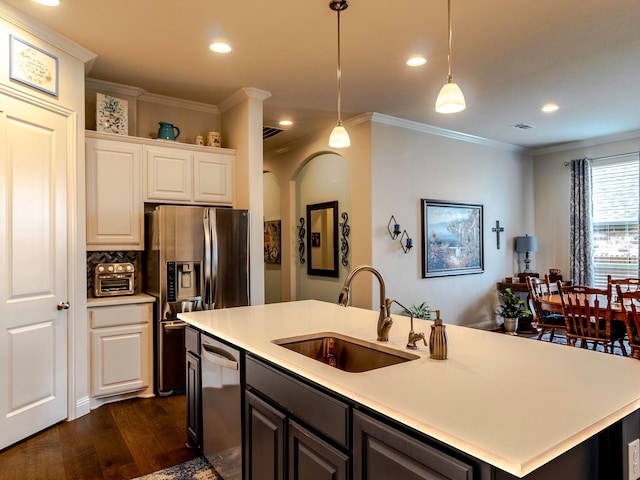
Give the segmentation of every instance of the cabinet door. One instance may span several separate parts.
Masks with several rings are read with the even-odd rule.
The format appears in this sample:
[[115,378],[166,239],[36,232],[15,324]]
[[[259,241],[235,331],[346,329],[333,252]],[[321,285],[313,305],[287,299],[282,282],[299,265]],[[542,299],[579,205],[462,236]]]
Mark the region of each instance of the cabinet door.
[[288,480],[347,480],[349,471],[349,457],[322,440],[294,422],[289,420],[288,429]]
[[97,397],[142,390],[150,386],[150,342],[149,323],[141,324],[93,329],[91,333],[92,361],[92,396]]
[[176,148],[144,145],[145,165],[144,171],[145,183],[145,201],[167,200],[178,202],[190,202],[192,198],[192,185],[193,153]]
[[233,199],[234,168],[235,164],[233,156],[213,153],[196,153],[194,157],[194,201],[204,203],[216,205],[232,205]]
[[387,480],[392,479],[415,480],[433,479],[446,480],[473,480],[473,467],[417,440],[387,425],[359,412],[354,412],[354,478],[365,480]]
[[199,357],[187,351],[186,358],[186,386],[187,408],[187,436],[190,447],[200,448],[202,444],[202,421],[201,398],[201,366]]
[[117,250],[143,250],[143,208],[141,174],[141,166],[142,147],[132,143],[101,139],[86,138],[87,232],[87,250],[92,251]]
[[286,416],[248,391],[245,395],[245,474],[245,480],[284,480],[285,430]]

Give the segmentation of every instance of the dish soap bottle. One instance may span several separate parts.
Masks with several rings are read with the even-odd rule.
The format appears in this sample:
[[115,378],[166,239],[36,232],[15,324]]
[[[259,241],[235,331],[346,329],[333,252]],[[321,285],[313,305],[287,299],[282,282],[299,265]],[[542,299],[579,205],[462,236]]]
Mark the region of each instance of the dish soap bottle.
[[430,356],[432,359],[441,360],[447,359],[447,338],[445,328],[440,317],[440,311],[436,309],[436,318],[431,328],[430,340],[429,342]]
[[328,342],[327,349],[327,353],[325,358],[325,362],[330,366],[332,367],[336,367],[337,366],[337,362],[334,351],[334,339],[329,337]]

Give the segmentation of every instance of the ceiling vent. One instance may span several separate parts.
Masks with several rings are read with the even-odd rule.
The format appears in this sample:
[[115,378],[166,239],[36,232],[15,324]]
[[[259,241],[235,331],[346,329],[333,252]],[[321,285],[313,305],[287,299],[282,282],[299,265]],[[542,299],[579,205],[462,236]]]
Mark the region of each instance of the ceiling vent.
[[263,126],[263,140],[265,140],[274,136],[282,132],[284,130],[275,127],[267,126]]
[[517,128],[522,130],[526,130],[534,128],[536,128],[532,125],[521,123],[513,125],[514,128]]

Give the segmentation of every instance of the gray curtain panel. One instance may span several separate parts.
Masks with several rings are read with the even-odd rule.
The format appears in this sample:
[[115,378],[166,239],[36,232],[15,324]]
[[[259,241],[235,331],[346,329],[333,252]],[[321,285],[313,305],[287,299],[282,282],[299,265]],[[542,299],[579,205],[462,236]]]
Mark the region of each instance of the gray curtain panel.
[[582,159],[575,159],[571,161],[571,187],[570,210],[570,274],[574,284],[593,286],[594,271],[592,259],[593,255],[592,200],[592,185],[591,162],[587,157]]

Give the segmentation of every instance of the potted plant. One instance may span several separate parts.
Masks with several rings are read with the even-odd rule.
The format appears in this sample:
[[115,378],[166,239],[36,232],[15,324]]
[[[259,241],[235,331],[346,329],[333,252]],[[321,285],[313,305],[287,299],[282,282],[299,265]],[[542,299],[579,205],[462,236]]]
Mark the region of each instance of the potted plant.
[[499,293],[499,296],[501,304],[496,311],[496,314],[501,316],[504,321],[504,327],[507,334],[513,335],[517,335],[518,319],[525,316],[531,315],[531,311],[525,306],[525,302],[512,292],[510,288],[506,288],[504,292]]
[[428,306],[426,302],[422,302],[421,304],[417,305],[412,305],[408,309],[404,309],[401,313],[403,315],[408,316],[412,315],[414,319],[427,319],[427,320],[431,319],[431,313]]

